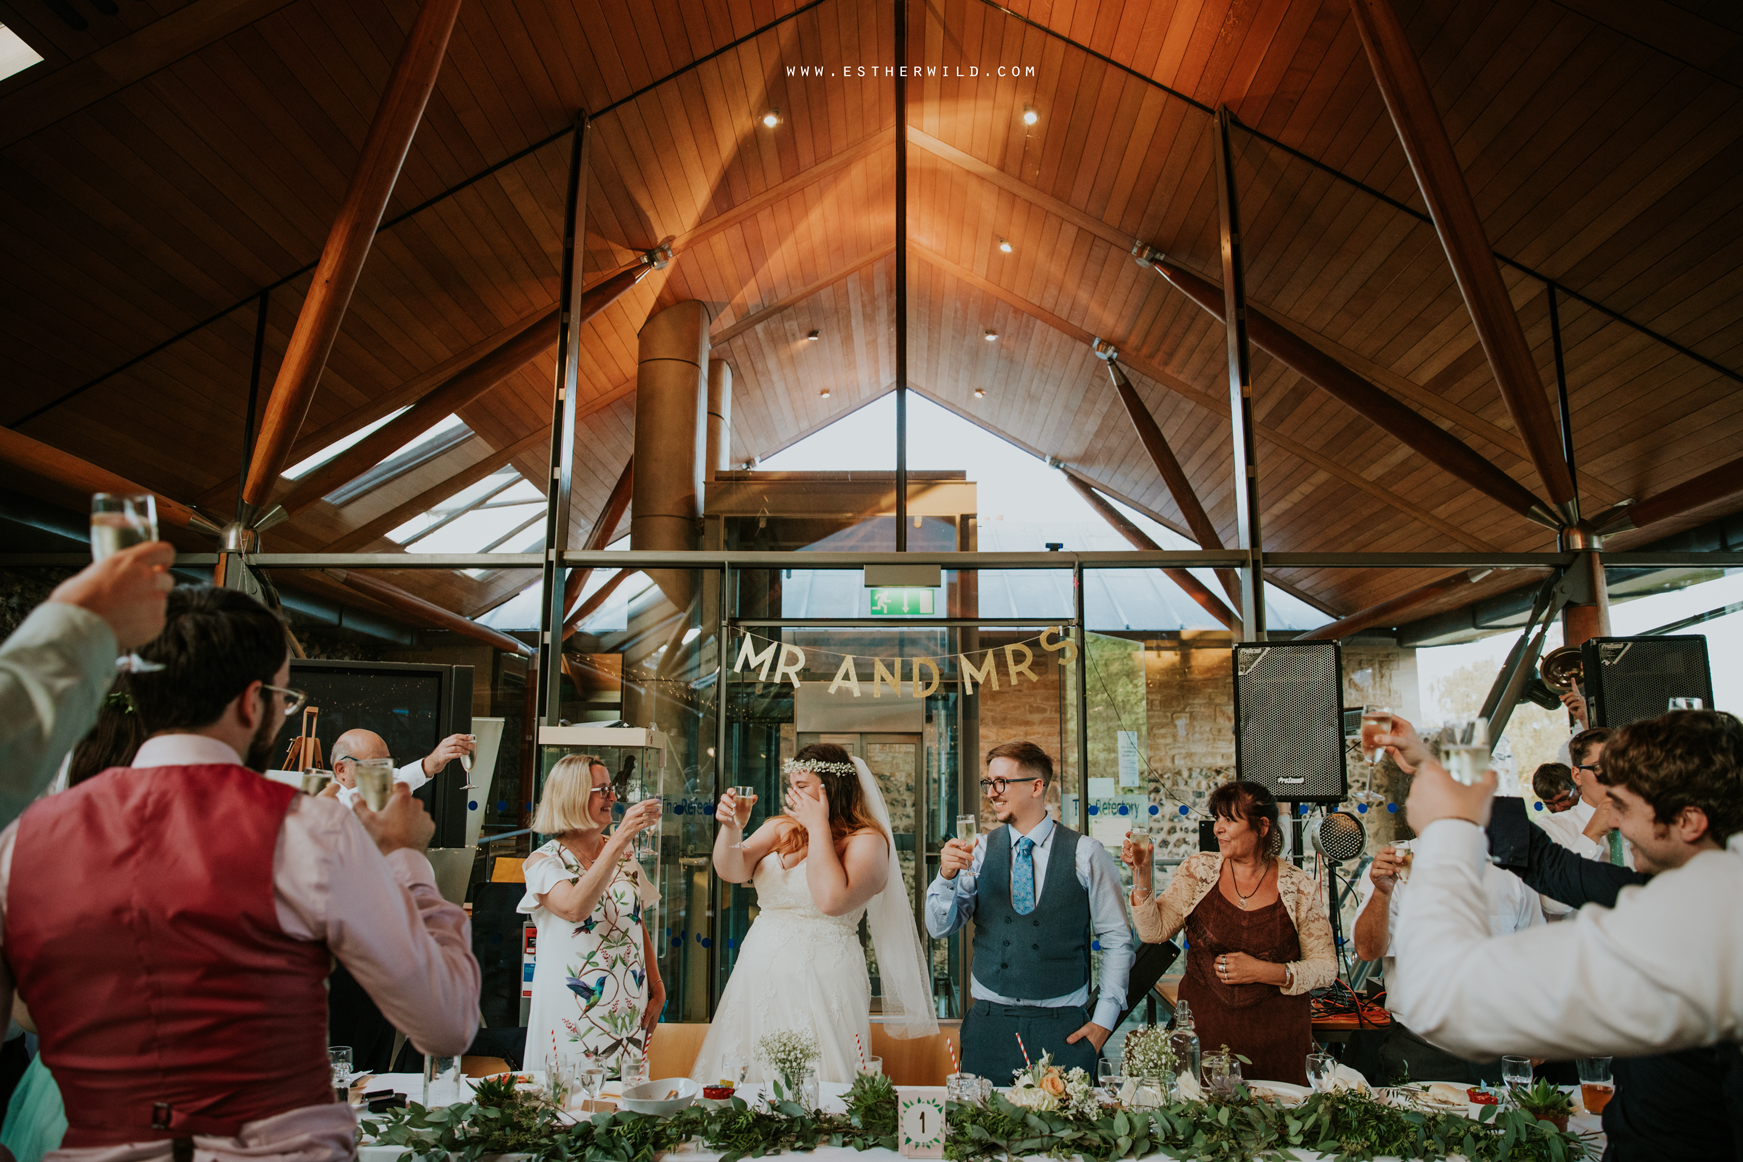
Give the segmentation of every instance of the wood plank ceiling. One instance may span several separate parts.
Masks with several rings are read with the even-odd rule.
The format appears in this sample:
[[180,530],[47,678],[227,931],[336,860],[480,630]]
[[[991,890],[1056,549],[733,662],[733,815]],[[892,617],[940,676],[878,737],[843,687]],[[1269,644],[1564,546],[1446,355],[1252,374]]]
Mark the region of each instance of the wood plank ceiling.
[[[1235,541],[1222,326],[1128,256],[1137,240],[1220,282],[1209,116],[1195,105],[1227,104],[1244,127],[1235,132],[1251,301],[1538,488],[1432,227],[1397,206],[1423,207],[1343,0],[1112,0],[1099,4],[935,0],[909,5],[911,60],[929,71],[910,84],[910,385],[977,423],[1063,462],[1174,527],[1183,523],[1086,342],[1091,334],[1116,341],[1226,543]],[[220,515],[234,507],[259,291],[269,286],[263,381],[270,384],[309,277],[288,277],[316,258],[416,4],[406,0],[146,0],[75,33],[41,0],[0,0],[0,16],[49,59],[0,85],[0,123],[39,128],[0,133],[0,262],[8,309],[0,314],[0,421]],[[563,130],[577,108],[596,109],[586,268],[604,275],[669,236],[679,256],[585,328],[574,543],[582,540],[632,448],[636,333],[650,312],[689,297],[709,304],[717,351],[735,367],[734,461],[766,456],[892,387],[894,234],[894,4],[856,0],[523,0],[463,7],[442,73],[388,209],[390,220]],[[1717,0],[1646,0],[1621,16],[1604,0],[1396,0],[1496,250],[1734,370],[1743,366],[1743,11]],[[502,331],[555,304],[567,137],[560,137],[380,232],[297,446],[302,455],[415,399]],[[1550,535],[1459,482],[1258,350],[1254,362],[1266,544],[1271,551],[1547,549]],[[1743,453],[1740,382],[1565,297],[1560,309],[1579,476],[1587,510],[1648,495]],[[269,535],[274,549],[383,549],[397,509],[488,459],[541,479],[553,365],[548,353],[460,413],[478,437],[422,469],[339,509],[323,502]],[[1422,580],[1406,571],[1290,570],[1281,579],[1340,613],[1372,604]],[[393,580],[445,605],[477,614],[525,579],[401,572]],[[1547,296],[1541,281],[1503,267],[1546,385],[1555,383]]]

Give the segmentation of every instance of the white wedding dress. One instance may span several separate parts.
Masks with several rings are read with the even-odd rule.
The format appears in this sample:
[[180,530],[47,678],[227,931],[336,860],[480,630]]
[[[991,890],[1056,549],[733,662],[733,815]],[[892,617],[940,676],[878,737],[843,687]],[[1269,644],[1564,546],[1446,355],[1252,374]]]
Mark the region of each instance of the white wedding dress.
[[768,1081],[766,1069],[756,1056],[756,1043],[768,1033],[791,1028],[815,1035],[821,1048],[820,1081],[850,1082],[860,1064],[855,1034],[870,1055],[870,989],[867,961],[857,932],[864,907],[844,916],[829,916],[817,907],[808,888],[805,860],[784,869],[780,853],[771,852],[758,866],[753,877],[759,911],[743,942],[691,1076],[705,1085],[736,1074],[739,1063],[749,1065],[749,1081]]

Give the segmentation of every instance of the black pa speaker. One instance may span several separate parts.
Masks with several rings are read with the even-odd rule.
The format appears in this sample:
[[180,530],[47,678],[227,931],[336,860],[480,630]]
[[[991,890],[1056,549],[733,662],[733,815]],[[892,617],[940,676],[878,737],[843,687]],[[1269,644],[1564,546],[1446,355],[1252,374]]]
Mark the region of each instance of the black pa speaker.
[[1265,785],[1279,801],[1328,804],[1340,803],[1346,796],[1345,733],[1343,726],[1341,650],[1336,642],[1236,643],[1233,649],[1236,765],[1239,778]]
[[1703,708],[1713,709],[1713,697],[1706,638],[1700,635],[1594,638],[1582,644],[1583,690],[1587,697],[1591,725],[1613,728],[1665,714],[1672,697],[1699,698]]

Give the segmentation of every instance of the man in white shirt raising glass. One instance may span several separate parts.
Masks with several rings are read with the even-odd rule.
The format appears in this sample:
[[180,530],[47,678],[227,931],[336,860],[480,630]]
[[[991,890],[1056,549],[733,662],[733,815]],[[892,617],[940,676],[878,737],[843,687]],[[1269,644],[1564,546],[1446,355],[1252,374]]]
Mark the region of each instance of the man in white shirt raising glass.
[[1482,884],[1494,773],[1472,787],[1460,784],[1429,756],[1411,725],[1399,718],[1383,742],[1404,769],[1417,771],[1406,808],[1417,833],[1411,899],[1400,918],[1396,939],[1397,975],[1390,992],[1394,1012],[1430,1042],[1469,1058],[1516,1054],[1545,1058],[1650,1054],[1743,1038],[1743,925],[1737,906],[1743,895],[1743,723],[1721,711],[1676,711],[1618,729],[1606,745],[1600,777],[1641,870],[1658,872],[1646,886],[1621,889],[1614,909],[1589,904],[1570,921],[1503,937],[1488,935]]

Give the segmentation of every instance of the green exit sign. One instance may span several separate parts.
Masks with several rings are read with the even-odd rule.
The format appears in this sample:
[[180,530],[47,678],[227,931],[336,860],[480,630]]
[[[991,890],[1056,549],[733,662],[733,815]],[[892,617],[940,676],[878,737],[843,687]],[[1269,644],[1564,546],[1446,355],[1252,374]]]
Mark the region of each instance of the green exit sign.
[[872,616],[928,616],[933,614],[936,590],[931,588],[898,587],[894,588],[870,588],[870,612]]

